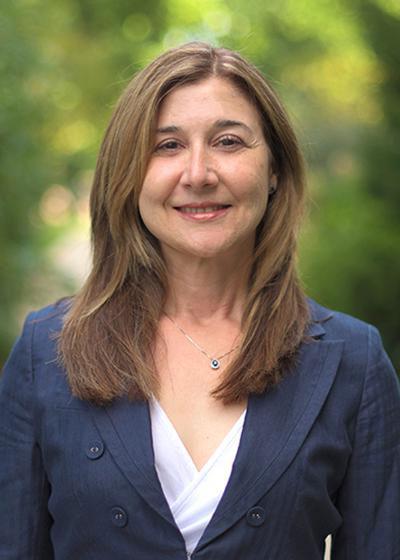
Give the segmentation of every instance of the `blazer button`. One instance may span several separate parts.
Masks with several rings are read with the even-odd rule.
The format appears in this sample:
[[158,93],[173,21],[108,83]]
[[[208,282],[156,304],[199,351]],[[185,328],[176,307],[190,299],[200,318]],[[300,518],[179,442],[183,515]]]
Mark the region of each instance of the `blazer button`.
[[247,513],[246,518],[247,522],[250,526],[257,527],[262,525],[265,521],[265,512],[264,508],[258,506],[250,509]]
[[112,517],[112,522],[115,526],[120,527],[125,527],[127,524],[128,520],[128,516],[126,512],[123,508],[119,507],[115,507],[111,509]]
[[98,459],[99,458],[103,455],[104,451],[104,445],[100,440],[96,440],[96,441],[91,442],[86,449],[86,455],[89,459],[94,460]]

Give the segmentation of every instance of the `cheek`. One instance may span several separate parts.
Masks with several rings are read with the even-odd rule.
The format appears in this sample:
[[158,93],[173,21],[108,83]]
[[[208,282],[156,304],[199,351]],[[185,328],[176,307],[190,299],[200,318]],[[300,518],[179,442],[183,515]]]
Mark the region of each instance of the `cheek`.
[[145,221],[146,214],[147,200],[147,190],[145,191],[142,187],[142,189],[139,196],[138,204],[139,212],[143,220]]
[[254,206],[261,207],[265,208],[268,198],[268,182],[267,177],[254,171],[254,169],[251,171],[249,171],[246,177],[246,181],[243,183],[244,187],[242,193],[243,198],[247,199],[249,205]]
[[164,170],[159,173],[156,172],[148,173],[143,184],[141,192],[139,196],[139,210],[156,212],[166,205],[174,191],[176,183],[173,177],[170,177]]
[[172,190],[177,183],[182,172],[182,164],[179,158],[154,158],[149,164],[143,184],[143,188],[145,188],[151,193],[153,193],[153,198],[157,193],[161,194],[165,194]]
[[151,231],[154,220],[153,215],[154,217],[156,206],[155,193],[149,184],[144,184],[140,193],[138,203],[139,213],[146,227]]
[[257,227],[262,220],[265,215],[267,209],[268,203],[268,197],[264,192],[263,195],[260,195],[255,202],[255,206],[254,213],[255,220],[254,220],[256,227]]
[[157,173],[152,172],[148,172],[143,183],[139,197],[139,208],[140,212],[145,211],[153,210],[154,212],[156,206],[160,204],[165,196],[165,188],[163,188],[163,184],[159,177]]
[[260,222],[265,214],[268,203],[268,186],[264,181],[260,181],[255,184],[249,191],[247,195],[247,206],[250,220],[252,224],[252,227],[257,227]]
[[268,192],[268,187],[270,180],[269,160],[266,156],[260,157],[255,156],[244,160],[239,158],[235,164],[229,167],[229,172],[234,184],[238,185],[242,185],[243,190],[250,196],[261,197],[265,196]]

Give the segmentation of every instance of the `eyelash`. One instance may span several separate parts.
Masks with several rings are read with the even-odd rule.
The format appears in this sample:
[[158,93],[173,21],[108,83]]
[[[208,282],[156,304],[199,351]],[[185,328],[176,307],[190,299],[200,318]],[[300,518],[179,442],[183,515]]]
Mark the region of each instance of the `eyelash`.
[[[175,140],[168,140],[164,142],[155,147],[155,152],[164,150],[168,151],[172,151],[176,150],[179,144],[179,142]],[[168,148],[169,143],[170,144],[174,144],[175,146],[171,148],[172,147]]]
[[[231,135],[225,135],[219,138],[213,145],[217,145],[220,144],[224,147],[228,149],[233,148],[240,145],[244,145],[244,141],[235,136]],[[180,145],[179,141],[171,139],[163,142],[155,147],[155,152],[166,151],[174,151],[178,149]],[[228,141],[232,143],[227,144],[223,144],[224,141]],[[170,147],[172,143],[175,147]]]
[[222,143],[222,142],[227,140],[231,142],[233,142],[228,145],[223,145],[226,147],[233,147],[239,145],[244,145],[244,142],[238,137],[231,135],[226,135],[218,139],[217,143]]

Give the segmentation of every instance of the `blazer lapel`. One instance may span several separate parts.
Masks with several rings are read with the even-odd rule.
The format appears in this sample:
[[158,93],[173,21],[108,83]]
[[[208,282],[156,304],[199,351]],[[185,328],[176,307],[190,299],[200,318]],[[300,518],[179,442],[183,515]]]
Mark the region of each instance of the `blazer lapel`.
[[300,448],[318,415],[333,383],[342,353],[344,341],[322,341],[318,338],[324,334],[322,324],[314,323],[308,334],[315,339],[303,345],[299,353],[298,364],[294,371],[288,373],[277,387],[262,395],[250,397],[241,441],[226,490],[209,525],[206,529],[198,545],[200,547],[225,531],[236,522],[269,491],[288,467]]
[[172,524],[176,526],[160,485],[154,465],[154,457],[151,440],[151,429],[149,413],[147,402],[131,402],[124,398],[105,408],[92,407],[92,415],[105,444],[112,455],[115,461],[128,480],[145,501],[159,514]]

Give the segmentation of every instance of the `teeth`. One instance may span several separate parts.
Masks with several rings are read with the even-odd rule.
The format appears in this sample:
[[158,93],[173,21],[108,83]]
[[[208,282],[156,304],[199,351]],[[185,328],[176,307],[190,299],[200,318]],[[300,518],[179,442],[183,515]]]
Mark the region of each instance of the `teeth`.
[[224,206],[212,206],[208,207],[199,208],[187,207],[182,207],[179,209],[181,212],[188,213],[207,213],[215,211],[217,211],[224,208]]

